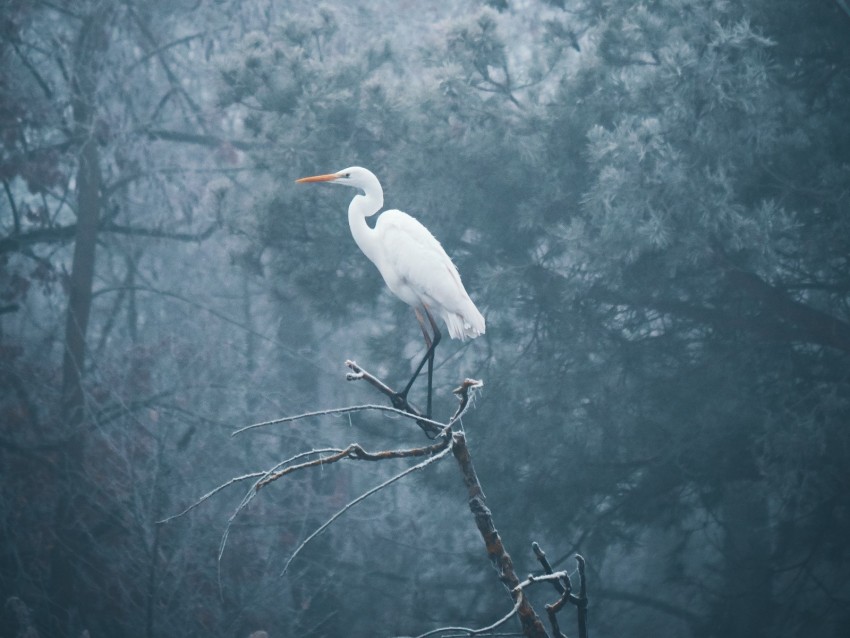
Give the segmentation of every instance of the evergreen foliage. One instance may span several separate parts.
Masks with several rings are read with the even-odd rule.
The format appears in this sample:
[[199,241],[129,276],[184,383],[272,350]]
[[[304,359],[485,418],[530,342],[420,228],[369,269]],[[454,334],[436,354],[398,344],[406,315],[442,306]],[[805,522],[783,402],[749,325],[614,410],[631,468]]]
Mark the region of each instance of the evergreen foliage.
[[[260,626],[273,635],[406,635],[457,622],[480,627],[505,614],[505,600],[470,527],[457,475],[439,468],[341,520],[324,542],[305,551],[284,580],[276,578],[289,552],[342,503],[394,470],[333,467],[262,495],[234,528],[220,567],[214,564],[218,540],[234,502],[211,500],[175,526],[153,524],[228,478],[272,466],[305,446],[358,442],[379,447],[416,436],[393,421],[330,421],[249,442],[227,439],[229,427],[310,409],[369,401],[361,388],[344,387],[342,361],[353,358],[401,384],[421,354],[421,338],[410,310],[385,292],[379,275],[350,238],[345,214],[349,192],[296,186],[294,178],[363,164],[382,179],[387,206],[414,214],[440,239],[487,319],[487,335],[469,343],[442,343],[437,353],[435,408],[452,411],[450,391],[464,375],[484,379],[485,390],[464,422],[488,504],[521,573],[537,568],[529,542],[541,541],[559,569],[579,550],[588,560],[594,635],[766,636],[779,634],[841,636],[849,624],[850,376],[850,241],[849,16],[842,2],[535,0],[527,1],[305,6],[269,3],[44,3],[3,2],[0,51],[0,224],[0,477],[0,595],[29,603],[43,636],[56,629],[50,545],[65,488],[80,508],[75,615],[65,635],[247,635]],[[69,119],[78,88],[68,70],[86,21],[103,8],[104,58],[80,62],[96,79],[89,135],[95,136],[105,185],[86,365],[81,467],[68,467],[68,425],[60,413],[64,321],[83,143]],[[4,620],[0,635],[14,635],[14,622]]]

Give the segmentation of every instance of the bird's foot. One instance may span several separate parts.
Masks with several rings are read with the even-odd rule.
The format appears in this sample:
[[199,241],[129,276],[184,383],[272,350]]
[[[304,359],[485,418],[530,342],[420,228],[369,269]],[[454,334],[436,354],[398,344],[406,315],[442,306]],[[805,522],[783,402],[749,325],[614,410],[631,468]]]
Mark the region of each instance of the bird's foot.
[[390,399],[392,404],[394,408],[407,412],[411,412],[411,407],[407,400],[406,393],[401,393],[395,392],[390,395]]

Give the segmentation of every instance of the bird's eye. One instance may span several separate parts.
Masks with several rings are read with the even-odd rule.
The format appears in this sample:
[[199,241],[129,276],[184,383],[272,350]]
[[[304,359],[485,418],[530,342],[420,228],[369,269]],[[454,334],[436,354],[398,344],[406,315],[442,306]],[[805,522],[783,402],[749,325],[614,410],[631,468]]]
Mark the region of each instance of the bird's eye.
[[347,172],[348,173],[344,173],[343,176],[345,178],[349,178],[351,174]]

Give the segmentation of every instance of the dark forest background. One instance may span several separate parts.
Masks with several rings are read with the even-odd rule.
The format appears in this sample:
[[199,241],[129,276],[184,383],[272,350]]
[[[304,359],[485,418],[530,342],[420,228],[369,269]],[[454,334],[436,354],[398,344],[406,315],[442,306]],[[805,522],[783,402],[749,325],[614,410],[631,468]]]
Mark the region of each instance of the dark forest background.
[[349,235],[345,212],[350,192],[292,184],[295,178],[363,164],[380,176],[388,205],[414,214],[441,239],[487,319],[487,335],[468,343],[444,342],[437,351],[435,411],[444,420],[456,407],[450,392],[465,375],[486,383],[463,422],[490,508],[521,575],[537,568],[529,543],[540,541],[557,568],[572,569],[577,550],[588,559],[591,635],[685,637],[846,636],[850,621],[850,5],[842,0],[600,0],[297,2],[262,0],[1,0],[0,29],[0,635],[80,638],[179,636],[412,636],[443,625],[486,626],[511,609],[474,528],[457,468],[446,462],[415,474],[349,512],[299,556],[283,579],[279,572],[295,547],[338,508],[405,465],[339,464],[275,482],[235,520],[220,563],[220,538],[245,489],[235,486],[167,525],[157,525],[229,478],[271,467],[301,451],[357,441],[374,449],[424,444],[420,430],[401,419],[364,413],[306,421],[230,438],[237,427],[289,414],[378,401],[367,385],[345,383],[343,362],[351,357],[396,385],[403,382],[423,348],[411,310],[391,296]]

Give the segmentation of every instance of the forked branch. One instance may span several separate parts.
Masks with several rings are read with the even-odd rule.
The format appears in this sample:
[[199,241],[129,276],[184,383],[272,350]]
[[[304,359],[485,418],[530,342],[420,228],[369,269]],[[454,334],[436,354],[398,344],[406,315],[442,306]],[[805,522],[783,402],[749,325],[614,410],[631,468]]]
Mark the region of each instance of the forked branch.
[[555,638],[565,638],[559,627],[556,614],[569,602],[577,608],[578,638],[587,638],[587,617],[588,601],[586,588],[585,565],[585,559],[579,554],[575,555],[579,580],[579,593],[576,597],[572,592],[572,584],[569,574],[565,571],[555,573],[544,552],[540,547],[538,543],[534,542],[532,548],[546,575],[545,577],[528,577],[540,581],[546,580],[550,582],[561,596],[556,602],[545,606]]
[[545,606],[555,638],[564,638],[556,616],[568,602],[578,608],[579,638],[587,638],[587,600],[585,582],[584,559],[576,554],[581,589],[578,595],[573,594],[569,573],[565,571],[554,571],[537,544],[533,544],[535,554],[543,567],[545,574],[520,581],[494,522],[473,464],[464,432],[453,429],[471,405],[472,391],[484,385],[478,380],[466,379],[454,392],[459,398],[458,408],[446,424],[426,418],[403,397],[399,405],[399,395],[381,380],[351,361],[347,361],[347,380],[364,380],[390,399],[394,407],[368,405],[329,409],[257,423],[235,430],[234,435],[253,429],[276,424],[288,423],[316,416],[345,414],[357,411],[386,411],[412,419],[435,442],[419,447],[374,451],[367,451],[359,443],[352,443],[344,448],[329,448],[301,453],[277,464],[265,472],[255,472],[234,478],[209,492],[181,513],[169,518],[165,522],[185,514],[226,487],[253,478],[251,486],[229,520],[221,542],[219,560],[222,555],[232,523],[263,487],[296,472],[348,460],[377,462],[394,459],[417,458],[421,460],[362,493],[338,510],[304,539],[291,554],[283,569],[284,574],[295,558],[315,539],[351,508],[406,476],[439,461],[451,452],[456,460],[468,492],[468,505],[484,543],[489,558],[503,584],[513,600],[512,609],[498,621],[482,628],[444,627],[421,634],[418,638],[454,635],[476,636],[490,634],[516,615],[521,623],[523,635],[529,638],[548,638],[547,632],[524,591],[539,582],[550,582],[560,595],[556,602]]
[[510,593],[515,603],[524,634],[528,638],[545,638],[548,634],[531,604],[523,593],[523,589],[514,569],[513,562],[503,543],[500,535],[495,526],[491,512],[485,503],[485,497],[474,467],[465,437],[464,432],[455,432],[453,436],[452,450],[460,468],[469,496],[468,506],[474,517],[476,525],[483,540],[491,563],[498,573],[500,580]]
[[448,440],[442,440],[437,443],[429,446],[407,449],[389,450],[374,452],[367,452],[359,444],[353,443],[346,448],[333,454],[282,469],[270,474],[257,483],[255,489],[258,490],[292,472],[318,466],[331,464],[344,459],[368,461],[380,461],[384,460],[428,456],[435,454],[443,450],[448,444]]

